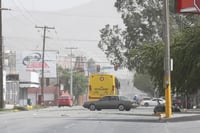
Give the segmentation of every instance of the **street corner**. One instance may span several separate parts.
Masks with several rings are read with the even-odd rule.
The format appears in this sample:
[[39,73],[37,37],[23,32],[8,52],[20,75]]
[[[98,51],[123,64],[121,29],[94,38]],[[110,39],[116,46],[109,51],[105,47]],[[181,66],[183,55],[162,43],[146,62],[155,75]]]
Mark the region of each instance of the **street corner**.
[[200,114],[188,113],[176,113],[174,114],[170,117],[169,118],[165,117],[165,113],[164,115],[160,114],[159,116],[159,120],[165,122],[179,122],[194,121],[199,121],[200,119]]

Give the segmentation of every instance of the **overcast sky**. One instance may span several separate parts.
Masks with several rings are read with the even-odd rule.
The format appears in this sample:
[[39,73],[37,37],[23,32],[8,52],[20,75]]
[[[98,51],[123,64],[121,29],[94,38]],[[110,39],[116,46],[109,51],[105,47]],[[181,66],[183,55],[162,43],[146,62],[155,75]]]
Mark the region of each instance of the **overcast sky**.
[[[57,50],[61,53],[65,54],[66,52],[65,47],[78,47],[79,49],[75,51],[81,51],[80,54],[89,57],[89,56],[93,57],[95,54],[96,60],[104,61],[106,59],[101,59],[106,55],[102,55],[102,51],[98,47],[97,45],[100,38],[100,34],[99,30],[103,28],[107,24],[115,25],[116,24],[121,24],[122,22],[119,15],[113,5],[114,5],[115,0],[2,0],[3,4],[2,8],[9,8],[12,10],[3,12],[3,26],[4,44],[6,49],[14,51],[33,50],[41,49],[42,45],[41,46],[42,41],[41,37],[43,33],[41,29],[36,29],[35,26],[41,26],[45,25],[51,27],[55,27],[55,30],[49,30],[47,34],[49,37],[46,42],[47,42],[46,49],[51,50]],[[37,12],[38,11],[45,11],[47,12]],[[31,10],[37,10],[36,12]],[[16,45],[16,43],[19,44],[21,45]],[[52,11],[51,13],[48,11]]]
[[[97,45],[99,40],[100,34],[99,30],[103,28],[106,24],[124,26],[119,14],[114,6],[114,2],[117,0],[2,0],[2,8],[9,8],[13,10],[3,12],[3,31],[5,50],[17,51],[40,50],[42,49],[42,32],[35,28],[35,25],[41,26],[46,25],[51,27],[55,27],[55,30],[49,30],[47,34],[48,38],[46,41],[46,50],[55,50],[59,51],[59,54],[67,55],[70,51],[64,48],[69,47],[76,47],[79,49],[72,51],[75,53],[88,58],[93,58],[98,63],[102,65],[109,65],[105,56],[103,52],[99,49]],[[130,73],[125,69],[122,70],[114,71],[115,74],[122,76],[119,78],[126,78],[129,77],[131,82],[133,75],[129,76]],[[44,12],[35,12],[33,11],[46,11]],[[49,11],[53,11],[50,14]]]
[[2,7],[7,8],[8,8],[12,9],[21,6],[19,7],[23,7],[27,9],[27,10],[42,11],[53,11],[60,10],[68,8],[72,8],[76,6],[80,6],[81,5],[89,2],[93,0],[2,0]]

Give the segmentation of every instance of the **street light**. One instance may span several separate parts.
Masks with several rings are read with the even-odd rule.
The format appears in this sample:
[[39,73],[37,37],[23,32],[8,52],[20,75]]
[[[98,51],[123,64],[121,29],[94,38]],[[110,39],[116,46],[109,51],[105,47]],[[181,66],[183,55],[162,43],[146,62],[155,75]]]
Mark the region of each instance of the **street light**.
[[73,88],[72,90],[73,86],[73,75],[72,62],[72,50],[74,49],[78,49],[74,47],[67,47],[64,49],[70,49],[71,50],[70,59],[70,95],[72,99],[73,97]]

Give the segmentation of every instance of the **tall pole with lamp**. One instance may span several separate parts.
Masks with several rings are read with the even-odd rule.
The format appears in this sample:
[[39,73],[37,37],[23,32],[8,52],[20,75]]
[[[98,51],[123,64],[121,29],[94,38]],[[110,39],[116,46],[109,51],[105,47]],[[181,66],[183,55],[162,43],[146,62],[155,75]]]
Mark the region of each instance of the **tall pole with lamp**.
[[72,99],[73,97],[73,74],[72,61],[72,50],[74,49],[78,49],[74,47],[66,47],[66,49],[70,49],[71,50],[70,57],[70,95]]

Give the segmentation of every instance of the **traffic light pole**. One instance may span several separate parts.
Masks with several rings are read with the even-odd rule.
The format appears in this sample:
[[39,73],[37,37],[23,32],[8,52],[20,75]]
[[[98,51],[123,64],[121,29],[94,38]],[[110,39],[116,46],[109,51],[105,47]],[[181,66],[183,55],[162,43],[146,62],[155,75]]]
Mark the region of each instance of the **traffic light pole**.
[[170,66],[171,66],[170,63],[170,47],[169,30],[169,15],[168,17],[169,11],[169,5],[168,0],[164,0],[164,21],[165,27],[164,25],[165,30],[164,35],[165,49],[164,66],[164,72],[165,70],[164,77],[164,82],[165,96],[166,102],[165,104],[166,108],[165,112],[166,114],[166,118],[170,118],[172,114],[171,105],[171,78],[170,69],[171,71]]

